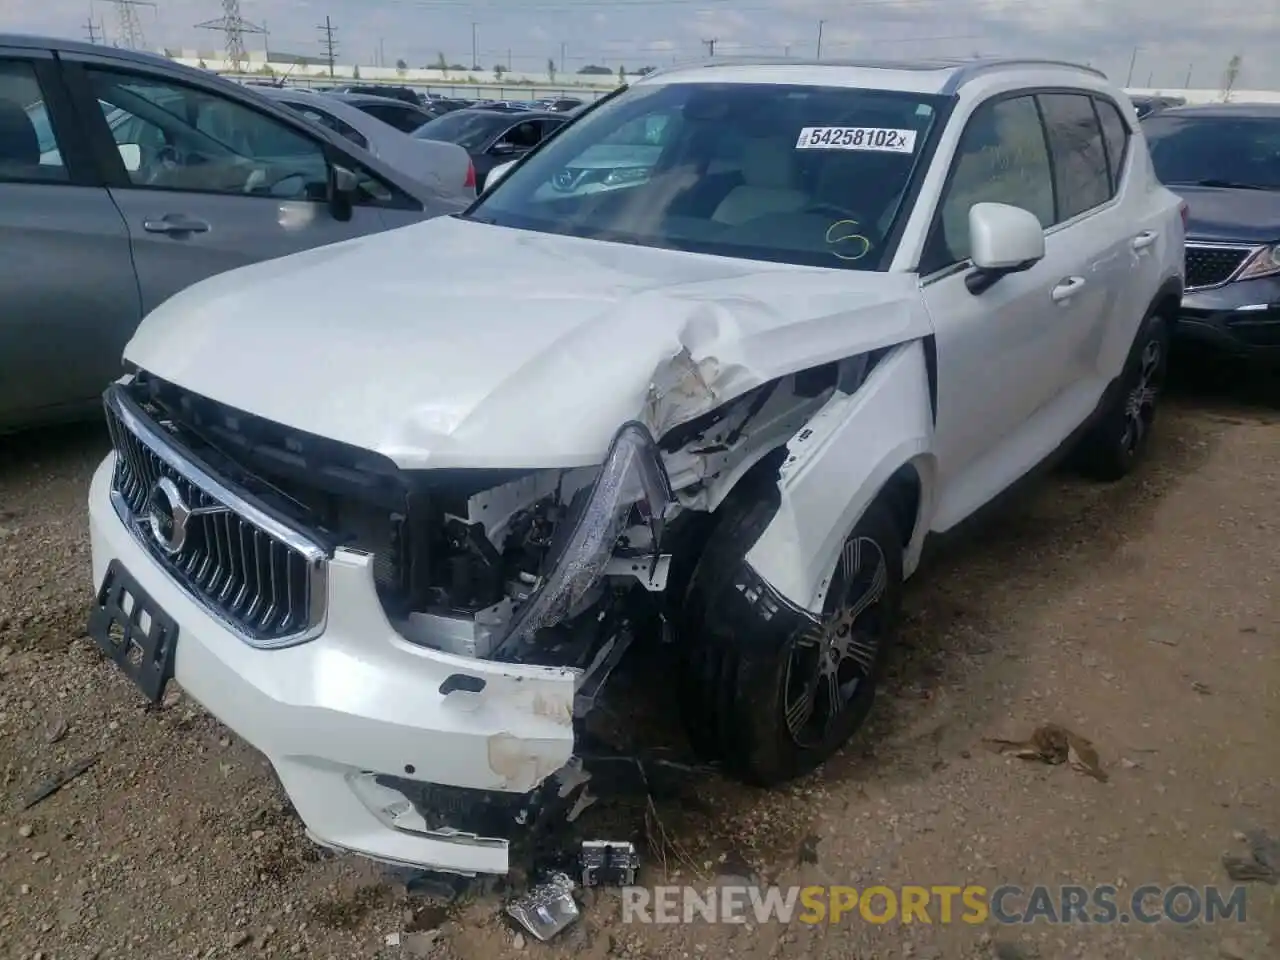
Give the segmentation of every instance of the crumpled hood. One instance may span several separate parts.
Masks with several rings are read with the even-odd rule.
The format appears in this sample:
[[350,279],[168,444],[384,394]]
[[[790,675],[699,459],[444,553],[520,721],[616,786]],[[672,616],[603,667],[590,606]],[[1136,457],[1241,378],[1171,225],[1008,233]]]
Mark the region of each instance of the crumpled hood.
[[665,426],[676,423],[784,374],[931,333],[914,275],[818,269],[723,258],[515,230],[445,217],[257,264],[213,277],[172,297],[149,315],[125,350],[127,361],[198,394],[285,425],[382,453],[404,467],[568,467],[599,463],[620,424],[641,416],[658,366],[680,354],[695,362],[707,387],[685,401],[666,397]]

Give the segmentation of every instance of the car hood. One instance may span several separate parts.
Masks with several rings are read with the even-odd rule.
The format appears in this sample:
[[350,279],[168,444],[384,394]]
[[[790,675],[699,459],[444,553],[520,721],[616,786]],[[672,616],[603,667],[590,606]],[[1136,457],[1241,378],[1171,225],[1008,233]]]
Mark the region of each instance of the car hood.
[[1176,185],[1169,187],[1187,202],[1189,211],[1187,239],[1245,243],[1272,243],[1280,241],[1280,191],[1270,191]]
[[[208,398],[288,426],[382,453],[403,467],[579,467],[600,462],[620,424],[643,416],[659,433],[781,375],[931,334],[915,276],[781,265],[529,232],[445,217],[268,261],[212,277],[175,295],[146,318],[125,350],[128,362]],[[690,375],[659,386],[681,362]]]

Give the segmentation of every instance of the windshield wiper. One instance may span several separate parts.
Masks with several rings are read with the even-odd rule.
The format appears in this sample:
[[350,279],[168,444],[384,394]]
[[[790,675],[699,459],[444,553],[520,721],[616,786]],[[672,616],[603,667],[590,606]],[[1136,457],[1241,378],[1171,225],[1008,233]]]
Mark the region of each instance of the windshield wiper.
[[1214,188],[1260,190],[1274,190],[1279,188],[1261,185],[1257,184],[1220,179],[1209,178],[1190,182],[1177,182],[1184,185],[1191,185]]

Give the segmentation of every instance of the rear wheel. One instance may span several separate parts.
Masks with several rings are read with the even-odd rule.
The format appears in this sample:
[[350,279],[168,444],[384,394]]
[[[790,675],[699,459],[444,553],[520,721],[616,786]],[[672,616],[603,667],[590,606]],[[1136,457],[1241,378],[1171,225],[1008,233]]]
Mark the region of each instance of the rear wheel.
[[847,539],[835,567],[822,617],[816,621],[767,596],[768,588],[752,575],[743,558],[773,514],[766,504],[755,503],[730,511],[710,538],[688,594],[685,639],[688,651],[682,683],[683,712],[692,742],[705,757],[722,761],[729,772],[748,782],[768,786],[809,773],[846,743],[867,717],[899,618],[902,577],[902,542],[891,509],[882,501],[869,508]]
[[1168,360],[1169,342],[1167,325],[1161,317],[1154,315],[1146,319],[1130,354],[1117,395],[1092,429],[1081,441],[1077,458],[1079,465],[1087,475],[1102,481],[1116,481],[1127,475],[1141,459],[1146,449],[1155,420],[1157,405],[1163,390]]

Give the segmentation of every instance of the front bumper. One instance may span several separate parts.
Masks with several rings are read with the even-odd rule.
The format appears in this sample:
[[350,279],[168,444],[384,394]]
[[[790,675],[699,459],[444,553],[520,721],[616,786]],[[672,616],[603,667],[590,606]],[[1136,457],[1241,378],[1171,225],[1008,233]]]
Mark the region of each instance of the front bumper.
[[1233,354],[1268,358],[1280,357],[1280,277],[1265,277],[1192,292],[1184,295],[1180,312],[1172,333],[1179,339],[1205,343]]
[[[198,603],[151,557],[116,513],[109,494],[115,454],[109,455],[94,473],[89,498],[93,576],[100,584],[112,559],[119,561],[179,627],[174,671],[183,690],[268,758],[311,836],[321,844],[391,863],[468,874],[508,872],[508,838],[477,835],[451,825],[407,829],[404,797],[372,784],[372,776],[512,795],[526,794],[570,761],[574,749],[573,702],[577,673],[572,670],[495,662],[452,655],[406,643],[387,620],[375,592],[370,555],[340,549],[329,563],[328,617],[323,633],[313,641],[285,649],[261,650],[248,646]],[[444,681],[460,674],[481,681],[459,690]]]

